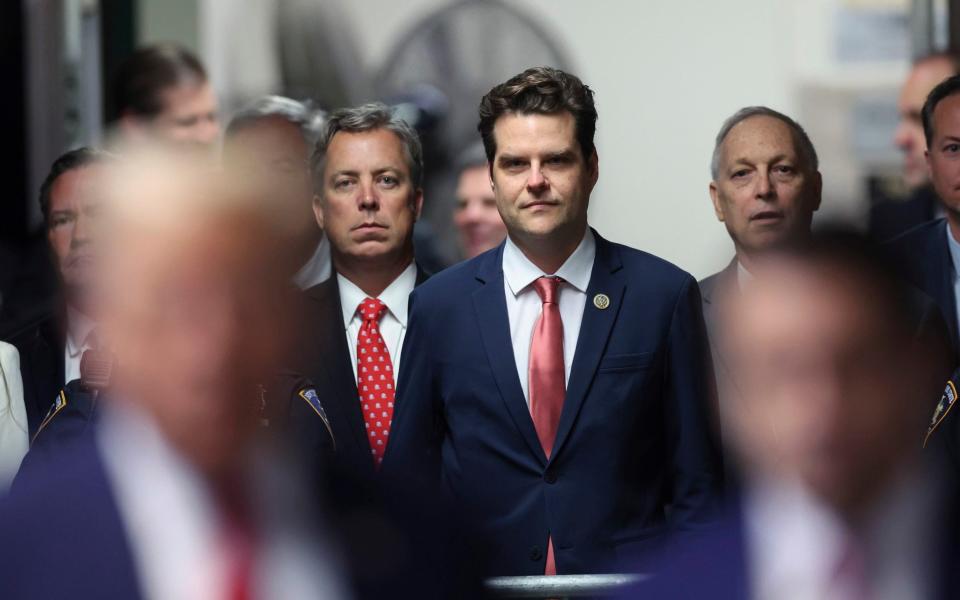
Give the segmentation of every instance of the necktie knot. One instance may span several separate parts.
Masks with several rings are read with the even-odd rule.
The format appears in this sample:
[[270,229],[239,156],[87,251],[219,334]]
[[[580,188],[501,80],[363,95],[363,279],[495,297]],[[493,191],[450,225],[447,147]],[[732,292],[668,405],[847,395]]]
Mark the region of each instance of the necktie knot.
[[544,304],[557,304],[557,294],[560,283],[563,281],[561,278],[553,276],[543,276],[534,281],[534,286],[536,291]]
[[387,307],[381,300],[373,298],[365,298],[358,307],[362,320],[365,322],[369,322],[378,323],[387,309]]

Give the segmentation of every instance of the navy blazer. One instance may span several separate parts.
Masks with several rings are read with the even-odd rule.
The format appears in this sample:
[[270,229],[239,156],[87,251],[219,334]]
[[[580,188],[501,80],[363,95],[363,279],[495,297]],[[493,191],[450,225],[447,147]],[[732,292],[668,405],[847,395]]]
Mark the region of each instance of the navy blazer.
[[19,477],[14,491],[0,503],[0,596],[6,600],[65,598],[134,599],[142,597],[128,539],[93,435],[83,435],[74,439],[69,451],[62,452],[56,461],[45,462],[44,469],[29,472],[27,477]]
[[[587,573],[603,571],[657,539],[672,525],[682,526],[697,521],[711,505],[719,486],[720,462],[709,424],[711,367],[697,283],[689,274],[652,255],[604,240],[597,234],[595,261],[553,454],[549,461],[539,443],[517,373],[506,306],[502,262],[503,245],[431,278],[413,293],[399,381],[394,423],[383,466],[384,473],[402,485],[422,488],[426,494],[439,481],[491,542],[496,574],[525,575],[544,574],[547,537],[552,536],[558,573]],[[593,301],[597,294],[609,296],[609,305],[599,308]]]
[[[295,354],[289,361],[289,368],[294,374],[305,377],[314,387],[328,417],[335,444],[332,458],[329,446],[330,435],[326,425],[307,401],[290,394],[283,395],[283,401],[290,397],[289,427],[307,464],[332,460],[338,470],[363,475],[373,476],[375,472],[350,353],[345,333],[338,281],[335,275],[326,281],[305,291],[302,315],[301,337],[295,345]],[[418,266],[416,284],[425,282],[429,275]]]
[[949,337],[955,353],[960,349],[960,337],[958,331],[956,301],[954,289],[954,268],[948,246],[947,219],[937,219],[914,228],[889,242],[886,246],[896,267],[905,279],[933,299],[940,309],[949,331]]

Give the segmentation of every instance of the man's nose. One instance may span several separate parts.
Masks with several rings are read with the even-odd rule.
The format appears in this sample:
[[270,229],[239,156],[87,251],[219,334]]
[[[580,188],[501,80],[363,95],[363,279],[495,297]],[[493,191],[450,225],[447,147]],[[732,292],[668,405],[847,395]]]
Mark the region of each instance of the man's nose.
[[90,218],[82,214],[78,214],[72,231],[71,240],[71,246],[76,247],[87,243],[90,239],[91,227]]
[[757,181],[756,188],[756,197],[762,199],[771,199],[774,195],[774,187],[770,180],[771,174],[768,170],[767,172],[762,172],[756,180]]
[[530,173],[528,177],[527,186],[530,191],[536,193],[542,192],[549,187],[549,181],[544,177],[539,163],[531,165]]
[[359,191],[358,205],[361,211],[379,210],[379,199],[373,182],[369,183],[362,184],[358,187]]

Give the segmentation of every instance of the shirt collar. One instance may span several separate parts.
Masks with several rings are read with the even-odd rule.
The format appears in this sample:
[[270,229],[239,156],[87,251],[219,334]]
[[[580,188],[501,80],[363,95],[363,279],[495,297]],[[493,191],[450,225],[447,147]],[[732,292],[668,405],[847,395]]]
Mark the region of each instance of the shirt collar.
[[[416,284],[417,271],[415,263],[411,263],[377,298],[385,304],[389,312],[405,327],[407,323],[409,297]],[[345,330],[349,325],[355,316],[360,303],[368,297],[358,286],[342,275],[337,273],[341,305]]]
[[737,261],[737,267],[736,271],[737,275],[737,284],[738,288],[743,289],[745,285],[748,285],[754,278],[753,274],[746,269],[741,262]]
[[956,278],[960,278],[960,243],[954,237],[948,223],[946,229],[946,235],[948,242],[948,246],[954,268],[954,275]]
[[293,283],[303,291],[326,280],[330,277],[332,268],[331,266],[330,245],[327,237],[325,234],[321,239],[314,253],[292,278]]
[[75,309],[67,307],[67,317],[68,329],[66,339],[66,348],[68,353],[71,358],[75,358],[80,355],[86,343],[88,337],[96,326],[96,324],[94,320]]
[[545,273],[530,261],[508,236],[505,245],[503,253],[503,270],[505,279],[510,290],[515,296],[519,294],[537,279],[544,276],[557,276],[579,291],[585,293],[589,284],[596,254],[596,242],[593,234],[588,226],[579,245],[556,272],[552,274]]

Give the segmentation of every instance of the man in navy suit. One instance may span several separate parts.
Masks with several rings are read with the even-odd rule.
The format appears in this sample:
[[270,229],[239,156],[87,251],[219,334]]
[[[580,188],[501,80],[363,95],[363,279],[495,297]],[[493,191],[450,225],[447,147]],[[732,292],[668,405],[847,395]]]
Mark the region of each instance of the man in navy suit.
[[[336,447],[329,458],[338,468],[362,478],[373,477],[386,446],[392,417],[396,367],[400,366],[402,345],[407,328],[409,294],[428,277],[414,260],[413,230],[422,206],[423,158],[418,134],[384,104],[371,104],[332,112],[321,133],[313,157],[315,186],[314,211],[330,242],[335,276],[305,291],[303,318],[290,368],[313,383],[318,397],[292,403],[288,423],[302,446],[305,458],[312,462],[331,452],[323,448],[330,436],[326,424],[316,413],[314,404],[320,402],[326,411]],[[382,308],[374,323],[366,322],[364,307],[373,302]]]
[[947,216],[916,227],[891,241],[888,247],[897,266],[906,279],[928,295],[937,303],[948,326],[949,337],[956,353],[960,348],[960,334],[958,330],[958,297],[957,290],[960,285],[960,201],[960,161],[956,160],[960,152],[960,76],[954,76],[945,80],[932,90],[923,106],[922,117],[927,148],[926,157],[931,181]]
[[656,540],[669,530],[700,520],[718,489],[720,468],[709,426],[711,370],[697,284],[689,274],[654,256],[607,241],[587,225],[587,208],[599,171],[594,135],[597,115],[591,90],[573,75],[547,67],[530,69],[493,88],[481,101],[479,129],[488,155],[491,184],[510,237],[496,248],[434,277],[412,293],[410,323],[398,385],[397,414],[383,469],[402,484],[430,490],[439,482],[492,545],[493,569],[500,574],[522,575],[599,572]]

